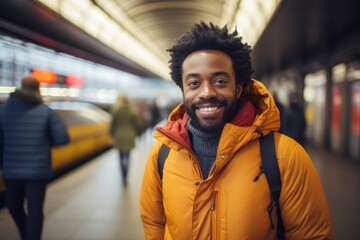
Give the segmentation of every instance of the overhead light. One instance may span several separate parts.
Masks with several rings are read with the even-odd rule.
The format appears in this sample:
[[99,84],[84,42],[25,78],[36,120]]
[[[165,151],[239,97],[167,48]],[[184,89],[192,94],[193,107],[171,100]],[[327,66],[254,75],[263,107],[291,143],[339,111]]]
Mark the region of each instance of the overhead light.
[[222,19],[222,24],[227,24],[233,28],[237,27],[236,28],[239,33],[239,35],[243,37],[244,41],[248,43],[249,45],[254,46],[269,22],[282,0],[225,0],[224,5]]

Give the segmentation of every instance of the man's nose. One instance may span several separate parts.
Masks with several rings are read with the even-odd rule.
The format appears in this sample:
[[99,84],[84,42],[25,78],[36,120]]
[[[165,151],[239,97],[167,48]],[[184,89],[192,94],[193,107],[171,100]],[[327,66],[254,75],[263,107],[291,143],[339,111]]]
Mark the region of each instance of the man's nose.
[[215,97],[217,95],[215,89],[213,85],[209,83],[203,83],[199,97],[200,98],[205,99],[209,99]]

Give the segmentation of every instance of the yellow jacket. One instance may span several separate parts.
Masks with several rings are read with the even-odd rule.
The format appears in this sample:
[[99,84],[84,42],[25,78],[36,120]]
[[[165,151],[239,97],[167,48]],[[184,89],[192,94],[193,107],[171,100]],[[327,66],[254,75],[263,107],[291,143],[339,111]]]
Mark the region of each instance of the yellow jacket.
[[[158,129],[154,136],[158,140],[152,149],[147,162],[144,175],[140,199],[140,208],[146,239],[225,239],[232,240],[247,239],[251,240],[270,239],[276,239],[276,229],[271,228],[271,220],[276,225],[276,210],[273,209],[271,219],[268,212],[271,197],[268,183],[263,173],[257,181],[253,179],[259,174],[261,162],[259,143],[260,131],[265,135],[272,131],[277,131],[280,125],[279,114],[273,99],[265,87],[259,81],[254,80],[245,88],[242,97],[242,101],[248,100],[254,107],[254,113],[256,117],[251,124],[240,124],[236,119],[246,119],[247,112],[243,111],[235,116],[235,120],[225,125],[219,142],[217,156],[208,178],[203,180],[198,160],[192,150],[186,125],[188,118],[182,105],[178,106],[171,114],[168,123],[163,127]],[[280,203],[285,230],[286,239],[333,239],[333,233],[331,219],[327,204],[320,180],[311,160],[305,150],[291,138],[275,132],[275,143],[282,184]],[[157,165],[158,152],[161,144],[166,144],[171,150],[165,162],[162,182],[159,176]]]

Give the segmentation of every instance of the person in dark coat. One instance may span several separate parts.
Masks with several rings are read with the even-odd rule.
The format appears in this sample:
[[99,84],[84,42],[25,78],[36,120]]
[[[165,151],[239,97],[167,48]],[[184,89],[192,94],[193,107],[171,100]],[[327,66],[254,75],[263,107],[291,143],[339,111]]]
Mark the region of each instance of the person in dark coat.
[[284,122],[284,126],[283,130],[285,134],[292,138],[302,145],[304,146],[305,142],[306,121],[303,107],[301,106],[299,97],[297,93],[291,93],[289,96],[289,106],[286,112],[285,111]]
[[[2,164],[2,171],[5,184],[5,204],[9,211],[18,228],[22,240],[37,240],[41,239],[44,218],[43,209],[47,184],[52,176],[51,147],[65,144],[70,141],[66,126],[57,113],[44,104],[42,101],[39,89],[39,81],[34,77],[30,75],[23,77],[21,84],[21,88],[10,94],[6,103],[0,106],[0,140]],[[25,198],[27,203],[27,211],[25,211],[24,206]]]
[[274,93],[273,96],[275,103],[279,111],[280,117],[280,127],[278,131],[278,132],[283,133],[284,131],[284,121],[285,113],[285,109],[284,105],[280,102],[276,93]]
[[157,124],[161,119],[161,112],[157,104],[155,98],[151,104],[150,103],[149,109],[150,107],[151,117],[151,127],[155,127]]

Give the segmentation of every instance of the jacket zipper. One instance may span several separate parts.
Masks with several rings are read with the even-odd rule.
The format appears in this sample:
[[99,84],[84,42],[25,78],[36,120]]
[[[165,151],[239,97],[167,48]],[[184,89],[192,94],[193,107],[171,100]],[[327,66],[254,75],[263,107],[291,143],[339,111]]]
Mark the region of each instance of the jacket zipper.
[[214,191],[213,196],[213,198],[211,206],[211,224],[212,232],[211,239],[218,239],[218,222],[217,217],[218,219],[217,212],[218,214],[216,203],[217,205],[217,191]]

